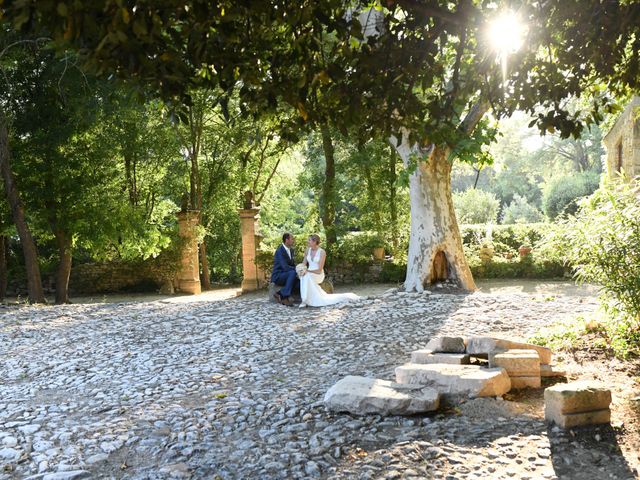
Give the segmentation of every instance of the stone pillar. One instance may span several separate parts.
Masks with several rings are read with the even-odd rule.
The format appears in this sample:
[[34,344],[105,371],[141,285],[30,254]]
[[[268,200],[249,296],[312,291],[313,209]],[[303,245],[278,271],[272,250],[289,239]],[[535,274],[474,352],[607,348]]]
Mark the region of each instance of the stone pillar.
[[260,207],[253,203],[253,192],[247,191],[244,195],[244,203],[243,208],[239,210],[241,228],[242,246],[243,279],[241,287],[242,292],[254,291],[264,286],[265,279],[264,272],[260,269],[256,263],[256,255],[259,244],[262,238],[259,232],[259,215]]
[[201,287],[199,273],[199,256],[196,229],[199,222],[199,212],[194,210],[180,211],[178,214],[179,234],[184,243],[181,255],[181,267],[176,278],[176,286],[179,291],[184,293],[197,294],[201,294]]

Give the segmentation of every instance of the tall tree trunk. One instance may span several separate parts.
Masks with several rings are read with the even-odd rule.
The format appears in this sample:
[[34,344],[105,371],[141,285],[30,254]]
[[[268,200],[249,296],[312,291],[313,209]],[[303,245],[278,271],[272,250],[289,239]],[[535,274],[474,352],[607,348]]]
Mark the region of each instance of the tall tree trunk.
[[69,281],[72,263],[72,244],[71,237],[61,230],[55,230],[55,236],[58,249],[59,261],[56,273],[56,280],[55,303],[58,304],[62,304],[69,303],[69,297],[68,293]]
[[11,161],[6,120],[3,113],[0,110],[0,173],[3,179],[5,191],[10,208],[13,220],[19,236],[24,255],[25,265],[27,277],[28,295],[30,302],[35,303],[45,303],[46,301],[43,290],[38,262],[36,245],[26,222],[23,203],[20,198],[11,168]]
[[420,160],[415,171],[410,176],[411,233],[409,245],[407,274],[404,286],[406,291],[423,291],[425,286],[446,278],[455,279],[463,289],[471,291],[477,289],[464,255],[460,233],[453,206],[451,187],[451,162],[449,158],[450,151],[446,148],[431,146],[424,151],[418,145],[409,143],[408,132],[404,131],[401,143],[393,138],[392,141],[407,168],[412,157],[417,156]]
[[398,218],[396,201],[397,191],[396,183],[397,179],[396,168],[396,154],[392,151],[390,156],[389,171],[389,205],[391,229],[393,250],[394,250],[394,254],[397,252],[399,244]]
[[375,227],[376,233],[381,234],[382,232],[382,220],[378,203],[376,187],[373,180],[371,169],[369,165],[365,163],[364,168],[363,166],[366,181],[367,189],[367,193],[368,201],[373,211],[373,220]]
[[211,288],[209,267],[208,262],[206,248],[206,243],[204,238],[202,242],[199,246],[200,261],[202,270],[201,280],[202,290],[210,290]]
[[8,283],[8,237],[3,235],[4,236],[0,236],[0,301],[4,300],[6,296]]
[[327,126],[323,125],[321,129],[324,157],[325,155],[325,174],[323,183],[321,205],[321,218],[323,226],[325,230],[327,250],[330,250],[337,242],[337,237],[335,225],[336,210],[335,199],[335,159],[334,155],[335,151],[330,132]]

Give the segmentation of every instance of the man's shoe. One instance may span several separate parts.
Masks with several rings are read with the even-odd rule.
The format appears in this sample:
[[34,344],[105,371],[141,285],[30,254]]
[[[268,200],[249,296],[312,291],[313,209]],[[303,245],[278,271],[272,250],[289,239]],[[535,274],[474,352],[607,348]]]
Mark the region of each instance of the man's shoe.
[[283,298],[281,303],[284,305],[289,306],[293,306],[293,301],[290,296],[285,298]]
[[282,304],[283,302],[283,300],[279,293],[276,292],[273,296],[277,303]]

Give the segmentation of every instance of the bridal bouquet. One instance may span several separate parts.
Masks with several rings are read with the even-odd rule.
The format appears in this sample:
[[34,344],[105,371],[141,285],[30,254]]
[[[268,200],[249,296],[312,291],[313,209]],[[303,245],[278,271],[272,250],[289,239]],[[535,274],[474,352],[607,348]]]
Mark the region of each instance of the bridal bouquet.
[[307,272],[307,268],[305,264],[303,263],[301,263],[296,266],[296,272],[299,278],[301,278]]

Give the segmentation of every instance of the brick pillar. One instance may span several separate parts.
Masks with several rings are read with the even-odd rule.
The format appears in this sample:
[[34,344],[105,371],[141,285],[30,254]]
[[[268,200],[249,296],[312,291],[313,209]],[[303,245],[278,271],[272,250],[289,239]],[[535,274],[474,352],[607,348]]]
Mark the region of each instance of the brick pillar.
[[243,292],[253,291],[261,288],[264,284],[264,274],[256,264],[256,253],[261,237],[257,232],[259,225],[259,207],[247,208],[239,209],[239,213],[241,226],[242,246],[243,279],[241,287]]
[[196,227],[198,223],[199,212],[193,210],[178,212],[179,235],[183,239],[184,244],[181,256],[181,267],[176,278],[176,286],[179,291],[184,293],[197,294],[201,294],[201,287],[199,273],[199,263],[198,248],[196,232]]

